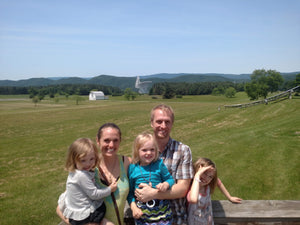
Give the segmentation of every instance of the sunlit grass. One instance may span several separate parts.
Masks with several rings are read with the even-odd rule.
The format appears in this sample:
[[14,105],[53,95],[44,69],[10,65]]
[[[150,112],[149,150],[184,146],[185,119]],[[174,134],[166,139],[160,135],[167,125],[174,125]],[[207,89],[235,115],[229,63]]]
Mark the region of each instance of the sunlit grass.
[[[135,101],[127,101],[122,97],[110,97],[104,101],[88,101],[87,95],[77,106],[74,99],[60,96],[58,101],[47,98],[35,106],[28,96],[19,96],[14,100],[9,100],[13,95],[0,102],[0,138],[0,200],[1,208],[0,212],[1,224],[58,224],[59,220],[55,213],[58,195],[64,190],[67,173],[63,168],[67,148],[76,139],[80,137],[88,137],[94,140],[99,126],[106,122],[114,122],[119,125],[122,131],[122,141],[120,149],[120,153],[130,156],[132,143],[136,135],[145,130],[151,130],[149,121],[151,108],[159,103],[164,102],[172,106],[175,111],[175,123],[172,133],[172,137],[190,146],[193,153],[193,159],[202,156],[208,157],[217,163],[218,172],[223,182],[231,194],[246,199],[300,199],[299,169],[300,117],[300,99],[296,98],[266,105],[261,105],[243,109],[225,109],[224,105],[250,102],[245,93],[238,93],[236,97],[229,99],[222,96],[184,96],[178,99],[166,100],[157,95],[155,99],[148,95],[138,96]],[[216,191],[213,199],[224,199],[220,192]]]

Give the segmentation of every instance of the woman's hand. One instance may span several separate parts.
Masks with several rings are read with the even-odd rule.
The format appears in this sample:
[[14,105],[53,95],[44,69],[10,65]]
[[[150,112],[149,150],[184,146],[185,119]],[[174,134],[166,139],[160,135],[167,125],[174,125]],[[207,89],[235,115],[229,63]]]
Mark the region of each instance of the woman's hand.
[[108,186],[111,188],[111,192],[115,192],[117,189],[117,182],[115,181]]

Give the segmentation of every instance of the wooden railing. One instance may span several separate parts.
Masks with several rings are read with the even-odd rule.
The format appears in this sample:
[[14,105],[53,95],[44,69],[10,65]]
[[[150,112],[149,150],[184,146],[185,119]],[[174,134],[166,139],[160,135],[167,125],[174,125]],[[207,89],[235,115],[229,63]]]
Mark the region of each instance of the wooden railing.
[[228,105],[224,105],[225,109],[228,108],[244,108],[261,104],[268,104],[269,102],[276,101],[280,99],[285,98],[288,96],[289,100],[290,98],[291,100],[292,94],[296,89],[300,88],[300,86],[297,86],[284,92],[278,94],[274,96],[269,97],[263,100],[254,101],[254,102],[240,104]]
[[268,224],[285,225],[289,224],[298,225],[300,224],[300,201],[288,200],[245,200],[240,204],[233,204],[228,201],[213,201],[213,211],[215,224],[238,224],[242,225],[247,224]]
[[[234,204],[226,200],[213,200],[212,203],[213,207],[213,211],[214,221],[215,225],[300,225],[300,200],[243,200],[242,204]],[[127,203],[126,203],[124,218],[125,225],[134,225],[134,220],[132,216],[132,213]],[[63,221],[58,225],[66,225]]]
[[[226,200],[215,200],[211,202],[213,205],[213,209],[214,221],[215,225],[222,225],[226,224],[235,225],[260,225],[265,224],[272,225],[270,224],[283,225],[300,225],[300,200],[243,200],[242,204],[234,204]],[[130,208],[125,208],[125,216],[124,220],[126,225],[133,225],[134,223],[131,212]]]

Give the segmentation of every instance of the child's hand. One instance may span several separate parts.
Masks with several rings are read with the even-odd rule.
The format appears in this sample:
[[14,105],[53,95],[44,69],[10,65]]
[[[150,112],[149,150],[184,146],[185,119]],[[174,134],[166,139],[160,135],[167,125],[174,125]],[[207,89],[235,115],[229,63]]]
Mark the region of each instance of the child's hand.
[[[206,173],[206,172],[211,171],[215,170],[214,169],[213,166],[208,166],[204,167],[200,166],[200,167],[196,173],[194,177],[196,179],[198,179],[205,183],[211,181],[206,179],[208,178],[208,177]],[[204,173],[206,176],[203,176]]]
[[111,188],[111,192],[115,192],[117,189],[117,182],[115,181],[108,186]]
[[168,190],[170,185],[169,184],[168,182],[164,182],[162,183],[158,183],[160,184],[156,185],[156,187],[159,191],[164,192]]
[[214,168],[211,166],[201,167],[200,165],[200,167],[196,173],[195,175],[197,178],[201,178],[199,177],[205,172],[209,170],[213,170]]
[[237,197],[233,197],[231,196],[228,200],[233,203],[240,203],[238,204],[242,203],[242,199]]
[[138,206],[134,203],[131,204],[132,215],[135,219],[139,219],[143,214],[142,210],[140,208],[136,207]]

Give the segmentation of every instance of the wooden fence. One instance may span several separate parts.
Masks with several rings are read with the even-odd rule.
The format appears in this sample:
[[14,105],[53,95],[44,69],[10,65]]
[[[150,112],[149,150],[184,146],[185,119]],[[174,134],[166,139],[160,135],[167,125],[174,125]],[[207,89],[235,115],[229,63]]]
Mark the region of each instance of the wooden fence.
[[260,100],[248,103],[241,104],[227,105],[224,106],[226,110],[226,108],[244,108],[261,104],[268,104],[269,102],[276,101],[280,99],[288,97],[290,100],[293,92],[300,87],[300,86],[297,86],[293,88],[281,93],[274,96],[269,97],[263,100]]
[[[243,200],[241,204],[234,204],[226,200],[213,200],[212,202],[214,221],[215,225],[300,225],[300,200]],[[127,203],[124,212],[124,225],[135,225],[134,220],[132,216],[132,212]],[[63,221],[58,225],[66,225]]]
[[[283,225],[300,225],[300,200],[243,200],[242,204],[234,204],[226,200],[212,200],[213,207],[213,211],[214,221],[215,225],[223,225],[227,224],[234,225],[260,225],[265,224],[272,225],[270,224]],[[125,216],[124,220],[126,225],[134,225],[134,220],[133,220],[130,208],[125,208]]]

